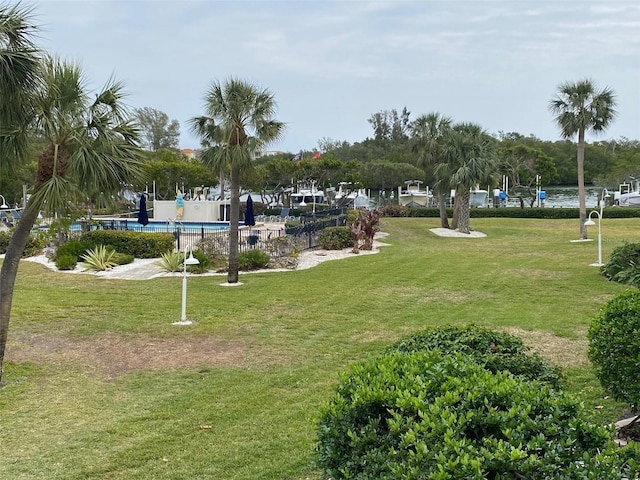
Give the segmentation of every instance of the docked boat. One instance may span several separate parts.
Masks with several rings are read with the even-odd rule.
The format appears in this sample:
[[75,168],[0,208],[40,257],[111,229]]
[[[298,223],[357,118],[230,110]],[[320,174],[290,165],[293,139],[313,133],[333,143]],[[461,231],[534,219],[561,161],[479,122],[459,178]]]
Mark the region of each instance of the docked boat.
[[614,193],[614,204],[619,206],[640,207],[640,181],[632,177],[631,182],[620,184],[618,191]]
[[488,190],[478,189],[471,189],[470,194],[469,203],[470,207],[483,207],[487,205],[488,195]]
[[399,193],[398,191],[399,204],[410,207],[427,207],[430,203],[429,199],[433,197],[427,186],[425,190],[421,190],[420,185],[424,182],[417,180],[411,180],[405,182],[406,185],[404,189],[402,187],[398,187]]
[[335,193],[334,200],[335,207],[346,207],[356,209],[370,208],[371,204],[370,198],[365,189],[351,189],[351,182],[340,182],[338,191]]
[[309,188],[309,186],[300,186],[295,193],[291,193],[290,198],[292,208],[304,207],[308,205],[322,204],[326,204],[327,202],[324,191],[317,188],[314,181]]

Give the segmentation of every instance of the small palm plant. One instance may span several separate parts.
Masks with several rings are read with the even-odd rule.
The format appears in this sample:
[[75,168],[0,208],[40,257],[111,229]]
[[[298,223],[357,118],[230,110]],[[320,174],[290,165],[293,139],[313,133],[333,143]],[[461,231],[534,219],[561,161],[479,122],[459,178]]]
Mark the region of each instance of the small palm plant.
[[103,245],[99,245],[94,249],[87,250],[87,253],[81,256],[82,260],[86,264],[88,269],[96,271],[104,271],[118,265],[114,258],[116,254],[115,250],[108,249]]
[[158,262],[161,267],[168,272],[178,272],[182,270],[182,266],[184,254],[182,252],[174,251],[169,251],[161,255],[161,260]]

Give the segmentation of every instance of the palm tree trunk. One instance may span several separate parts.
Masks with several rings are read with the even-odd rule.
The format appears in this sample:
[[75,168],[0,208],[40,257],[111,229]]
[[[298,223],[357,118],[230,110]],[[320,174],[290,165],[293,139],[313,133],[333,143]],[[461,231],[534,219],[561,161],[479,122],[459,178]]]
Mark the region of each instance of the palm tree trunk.
[[231,187],[230,210],[229,251],[228,283],[238,283],[239,258],[239,212],[240,208],[239,193],[240,173],[238,166],[231,164]]
[[441,228],[450,228],[449,225],[447,212],[446,207],[446,202],[444,193],[438,191],[437,195],[437,199],[439,207],[440,219],[441,224]]
[[38,209],[27,202],[27,207],[24,212],[14,231],[8,246],[5,257],[0,270],[0,385],[2,384],[2,380],[5,350],[7,342],[14,287],[20,260],[25,247],[30,235],[31,230],[38,216]]
[[586,201],[584,179],[584,162],[585,140],[585,129],[580,127],[578,135],[577,158],[578,181],[579,197],[580,236],[580,239],[585,240],[587,239],[587,229],[585,225],[586,217]]
[[469,234],[470,232],[470,227],[469,223],[470,211],[469,203],[470,199],[470,190],[467,188],[461,191],[457,191],[455,196],[457,216],[457,224],[456,228],[459,232]]

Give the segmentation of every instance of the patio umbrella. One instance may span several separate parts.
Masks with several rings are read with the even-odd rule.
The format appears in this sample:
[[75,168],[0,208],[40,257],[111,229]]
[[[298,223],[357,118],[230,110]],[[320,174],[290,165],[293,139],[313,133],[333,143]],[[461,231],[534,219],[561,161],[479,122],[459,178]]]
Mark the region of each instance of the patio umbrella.
[[253,207],[253,203],[251,195],[247,196],[246,207],[244,218],[244,224],[246,225],[253,226],[255,225],[255,221]]
[[146,226],[149,222],[146,203],[146,196],[142,193],[140,200],[138,216],[138,223],[144,226]]

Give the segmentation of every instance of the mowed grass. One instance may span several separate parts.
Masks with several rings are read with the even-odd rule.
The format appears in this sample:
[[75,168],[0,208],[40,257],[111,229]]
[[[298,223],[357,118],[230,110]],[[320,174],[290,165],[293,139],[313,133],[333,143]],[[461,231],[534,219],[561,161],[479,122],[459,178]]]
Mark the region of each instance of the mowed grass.
[[[42,266],[22,261],[16,288],[5,369],[5,387],[0,390],[0,479],[286,479],[297,480],[322,478],[313,463],[314,421],[320,404],[330,398],[339,372],[348,368],[349,364],[376,354],[401,337],[431,325],[472,323],[515,333],[567,372],[567,389],[581,400],[593,421],[609,422],[620,417],[625,407],[604,396],[586,358],[588,324],[606,300],[630,287],[606,281],[590,263],[597,261],[597,241],[572,243],[578,236],[578,220],[473,219],[472,227],[487,234],[486,238],[450,238],[434,236],[428,229],[440,226],[437,219],[384,219],[383,230],[389,234],[380,253],[327,262],[308,270],[276,273],[241,274],[242,287],[221,287],[224,277],[189,277],[187,312],[194,326],[173,326],[181,312],[181,278],[163,278],[146,281],[119,281],[53,272]],[[624,241],[637,241],[638,219],[605,220],[603,224],[603,258]]]

